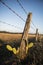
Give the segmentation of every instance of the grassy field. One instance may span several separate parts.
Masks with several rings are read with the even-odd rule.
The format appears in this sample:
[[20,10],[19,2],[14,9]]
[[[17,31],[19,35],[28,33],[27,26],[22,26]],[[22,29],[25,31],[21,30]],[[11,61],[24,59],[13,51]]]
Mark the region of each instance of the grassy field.
[[[21,42],[22,34],[23,33],[2,33],[4,32],[0,33],[0,41],[3,41],[9,43],[16,42],[17,44],[20,40]],[[29,39],[35,38],[35,35],[30,34],[28,35]],[[1,43],[0,45],[1,47]]]
[[13,41],[14,40],[21,39],[22,35],[23,34],[16,34],[4,33],[0,33],[0,39],[2,39],[4,41]]
[[[8,41],[13,40],[21,39],[22,35],[22,33],[16,33],[4,32],[0,32],[0,39],[5,40],[3,41],[7,41],[10,40]],[[37,35],[35,34],[30,34],[29,32],[28,37],[29,38],[33,38]],[[43,39],[43,34],[40,34],[39,37],[41,36]]]
[[27,35],[29,36],[29,42],[33,42],[34,44],[34,46],[30,49],[29,49],[27,58],[26,58],[23,60],[19,62],[18,58],[11,52],[10,52],[6,49],[6,45],[9,44],[13,47],[14,47],[18,48],[16,47],[20,46],[20,41],[22,37],[22,34],[20,33],[16,34],[18,33],[13,34],[11,33],[0,33],[0,59],[1,57],[0,61],[0,65],[43,65],[43,34],[42,37],[41,41],[37,41],[36,43],[35,38],[35,34],[31,34]]

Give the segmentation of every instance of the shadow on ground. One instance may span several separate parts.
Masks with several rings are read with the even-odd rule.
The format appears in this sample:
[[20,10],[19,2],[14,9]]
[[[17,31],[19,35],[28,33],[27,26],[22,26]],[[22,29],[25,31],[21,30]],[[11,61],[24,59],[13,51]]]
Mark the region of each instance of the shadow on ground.
[[[13,53],[8,51],[6,48],[6,43],[8,42],[5,42],[1,40],[0,39],[0,44],[2,44],[2,46],[0,46],[0,65],[43,65],[43,43],[41,42],[36,42],[33,40],[29,41],[32,42],[34,42],[34,46],[30,49],[28,51],[28,56],[23,60],[19,61],[19,60]],[[16,46],[14,47],[18,48],[16,47],[20,46],[20,41],[18,41],[18,43],[14,41],[12,43],[8,43],[11,44],[12,47]]]

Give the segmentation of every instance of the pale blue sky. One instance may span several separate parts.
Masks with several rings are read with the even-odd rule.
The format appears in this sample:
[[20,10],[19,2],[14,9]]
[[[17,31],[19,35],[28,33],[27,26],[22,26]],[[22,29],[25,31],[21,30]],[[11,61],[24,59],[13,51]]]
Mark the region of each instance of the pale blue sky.
[[[4,31],[15,32],[23,32],[24,26],[25,26],[25,22],[23,21],[18,17],[4,5],[0,2],[0,21],[1,21],[14,25],[14,27],[8,25],[1,22],[0,23],[0,31]],[[32,12],[32,21],[36,27],[35,30],[30,27],[30,31],[28,32],[32,33],[35,33],[36,28],[40,29],[38,30],[40,31],[38,32],[43,34],[43,0],[19,0],[27,12],[27,13]],[[1,0],[4,2],[15,11],[26,21],[27,16],[23,10],[18,3],[17,0]],[[31,26],[34,27],[32,24],[31,22]]]

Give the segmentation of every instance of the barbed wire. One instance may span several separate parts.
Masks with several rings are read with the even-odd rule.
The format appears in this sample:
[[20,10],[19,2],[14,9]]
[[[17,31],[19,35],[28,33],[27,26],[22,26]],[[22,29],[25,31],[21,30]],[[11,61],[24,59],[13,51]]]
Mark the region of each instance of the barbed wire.
[[[19,0],[17,0],[18,3],[24,11],[27,16],[27,11],[25,10],[23,6]],[[32,22],[33,26],[36,28],[35,24]]]
[[23,10],[24,10],[25,14],[27,14],[27,12],[26,11],[22,5],[19,0],[17,0],[17,1]]
[[12,24],[10,24],[0,20],[0,22],[5,24],[9,25],[18,29],[18,28],[21,29],[23,29]]
[[25,20],[19,15],[17,14],[19,13],[17,13],[11,8],[6,4],[4,3],[6,2],[0,1],[1,3],[5,5],[8,9],[18,16],[19,18],[25,22]]
[[[18,29],[18,28],[21,29],[23,28],[19,27],[18,27],[12,24],[5,22],[0,20],[0,22],[5,24],[9,25]],[[32,26],[30,27],[34,29],[32,30],[35,30]]]
[[[25,22],[25,20],[17,13],[11,8],[6,4],[2,1],[0,1],[3,5],[4,5],[11,11],[15,14],[22,20]],[[32,29],[34,28],[32,27],[31,27]],[[9,23],[8,25],[10,25]],[[12,24],[11,26],[13,26]]]
[[35,32],[35,29],[32,25],[31,27]]

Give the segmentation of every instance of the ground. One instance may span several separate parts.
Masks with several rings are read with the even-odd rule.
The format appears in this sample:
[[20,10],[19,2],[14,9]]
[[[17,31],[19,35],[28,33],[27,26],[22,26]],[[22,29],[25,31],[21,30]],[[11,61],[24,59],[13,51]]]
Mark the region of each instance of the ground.
[[[0,37],[0,65],[43,65],[43,39],[41,41],[38,41],[36,43],[35,38],[34,39],[32,38],[28,40],[30,44],[30,42],[33,42],[34,43],[34,46],[28,50],[28,54],[27,54],[27,57],[24,60],[20,60],[16,57],[16,55],[13,54],[12,52],[10,52],[6,49],[6,46],[7,44],[10,44],[12,47],[16,47],[17,48],[18,46],[20,46],[20,39],[17,40],[15,41],[14,38],[12,38],[12,40],[11,39],[10,37],[9,38],[12,41],[6,41],[9,40],[7,38],[4,40],[4,37]],[[15,39],[16,39],[16,36]],[[8,35],[9,36],[9,35]],[[6,37],[6,36],[5,37]],[[12,36],[13,37],[13,36]]]

